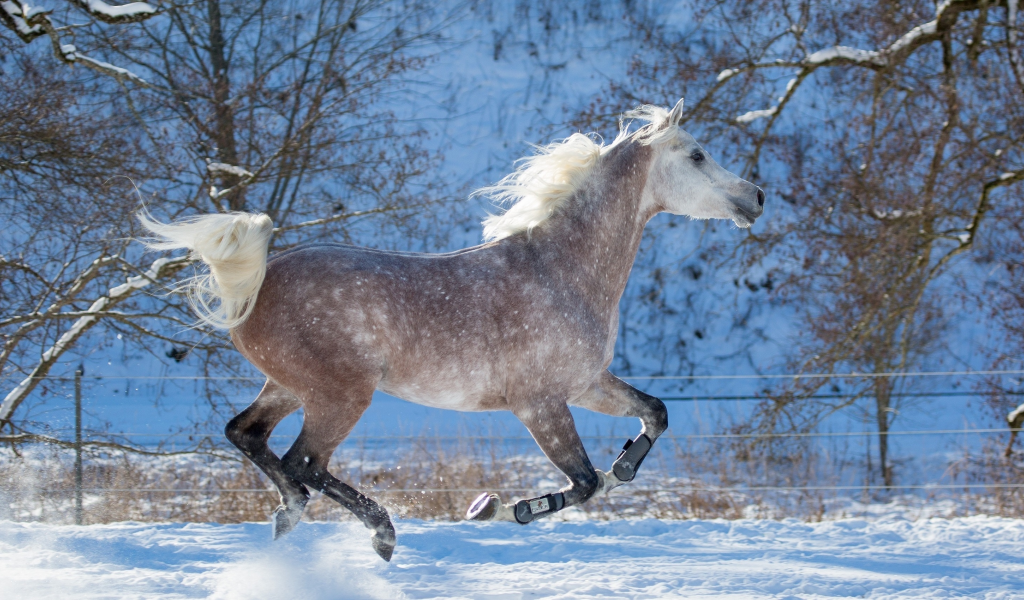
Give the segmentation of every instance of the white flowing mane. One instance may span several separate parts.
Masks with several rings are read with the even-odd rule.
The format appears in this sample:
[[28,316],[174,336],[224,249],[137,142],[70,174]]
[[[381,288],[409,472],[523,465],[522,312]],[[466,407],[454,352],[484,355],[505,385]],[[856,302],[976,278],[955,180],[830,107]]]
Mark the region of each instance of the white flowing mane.
[[[645,144],[654,144],[674,137],[678,130],[678,121],[670,118],[670,111],[661,107],[646,105],[622,115],[617,136],[610,144],[604,144],[596,134],[575,133],[565,139],[542,146],[536,146],[534,155],[517,160],[518,168],[495,184],[480,189],[472,194],[486,196],[500,204],[510,205],[504,213],[490,216],[483,221],[485,242],[499,240],[522,231],[528,232],[548,219],[575,194],[590,174],[602,155],[629,139]],[[647,123],[633,134],[628,133],[633,120]]]

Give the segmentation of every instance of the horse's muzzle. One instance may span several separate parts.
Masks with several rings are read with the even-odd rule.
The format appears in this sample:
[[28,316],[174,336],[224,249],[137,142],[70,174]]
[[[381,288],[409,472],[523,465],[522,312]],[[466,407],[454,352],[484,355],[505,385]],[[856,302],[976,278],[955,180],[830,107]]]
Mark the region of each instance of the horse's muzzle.
[[763,208],[765,201],[765,193],[758,186],[751,186],[753,188],[753,194],[749,197],[734,198],[731,200],[732,208],[732,219],[737,226],[743,228],[747,228],[753,225],[757,218],[763,214]]

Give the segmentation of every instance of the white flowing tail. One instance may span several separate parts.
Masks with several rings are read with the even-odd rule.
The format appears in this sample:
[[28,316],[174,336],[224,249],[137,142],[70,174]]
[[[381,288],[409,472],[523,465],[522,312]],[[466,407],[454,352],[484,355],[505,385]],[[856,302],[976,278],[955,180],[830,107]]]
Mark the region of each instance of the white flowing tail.
[[190,217],[168,225],[154,220],[145,210],[137,215],[140,222],[157,239],[143,240],[151,249],[189,249],[193,256],[208,265],[210,272],[181,281],[178,289],[186,292],[193,307],[202,322],[217,328],[230,329],[242,324],[252,312],[258,292],[265,277],[269,242],[273,232],[273,223],[267,215],[236,212]]

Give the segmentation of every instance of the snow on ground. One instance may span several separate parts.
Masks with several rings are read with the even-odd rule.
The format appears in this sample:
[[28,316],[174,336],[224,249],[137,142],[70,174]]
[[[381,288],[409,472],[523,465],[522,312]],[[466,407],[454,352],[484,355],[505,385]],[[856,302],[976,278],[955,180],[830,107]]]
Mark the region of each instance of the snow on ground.
[[384,564],[370,549],[367,530],[354,523],[302,523],[289,537],[273,544],[266,524],[119,524],[80,527],[0,522],[0,598],[270,598],[795,598],[1018,598],[1024,595],[1024,521],[986,516],[954,519],[868,521],[854,519],[809,524],[793,520],[557,522],[530,525],[398,521],[399,545],[392,563]]

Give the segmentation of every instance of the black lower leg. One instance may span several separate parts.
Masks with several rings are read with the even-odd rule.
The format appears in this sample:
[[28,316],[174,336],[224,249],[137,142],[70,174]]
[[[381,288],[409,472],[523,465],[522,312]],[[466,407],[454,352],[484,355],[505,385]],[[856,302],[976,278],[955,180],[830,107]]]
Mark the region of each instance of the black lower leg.
[[270,433],[282,417],[293,411],[294,404],[288,401],[272,404],[258,399],[255,403],[230,421],[225,428],[225,435],[246,457],[270,478],[280,494],[281,504],[273,513],[271,523],[274,540],[291,531],[298,522],[309,498],[309,493],[305,486],[285,473],[280,459],[269,447],[267,443]]
[[397,542],[395,530],[387,512],[382,506],[332,475],[326,469],[326,460],[309,457],[301,452],[294,453],[294,448],[283,457],[283,463],[287,472],[304,484],[319,491],[352,512],[367,528],[373,530],[374,534],[371,541],[375,551],[386,561],[390,561],[392,554]]
[[281,459],[270,449],[267,443],[273,426],[262,422],[253,423],[244,429],[239,421],[245,416],[244,412],[228,423],[225,431],[228,438],[244,455],[267,475],[279,489],[285,501],[301,497],[303,502],[309,498],[308,490],[298,481],[284,473],[281,463]]

